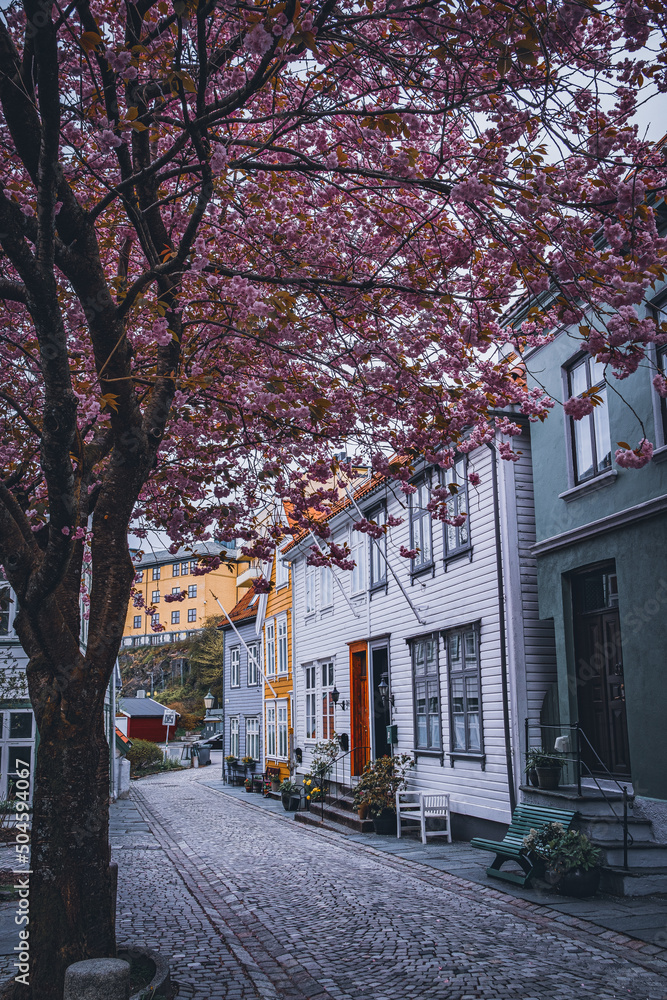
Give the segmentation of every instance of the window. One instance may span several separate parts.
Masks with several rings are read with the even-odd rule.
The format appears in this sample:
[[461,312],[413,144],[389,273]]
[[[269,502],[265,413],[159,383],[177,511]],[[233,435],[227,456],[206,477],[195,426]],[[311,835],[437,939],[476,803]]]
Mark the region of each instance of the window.
[[315,611],[315,567],[306,563],[305,572],[305,594],[306,614]]
[[177,562],[172,565],[172,576],[177,578],[180,574],[180,563]]
[[276,754],[276,712],[275,703],[267,703],[266,712],[266,738],[267,756],[275,758]]
[[171,591],[172,595],[180,595],[181,591],[181,587],[172,587]]
[[350,541],[350,555],[355,564],[351,576],[351,593],[354,595],[362,593],[366,590],[366,553],[367,537],[362,533],[357,531],[351,530]]
[[611,467],[611,445],[609,428],[604,364],[587,355],[570,368],[567,374],[569,397],[576,397],[594,394],[602,399],[602,403],[596,406],[592,413],[578,420],[569,417],[571,436],[575,483],[582,483],[600,474]]
[[277,620],[277,647],[278,669],[278,674],[288,674],[288,645],[287,618],[285,616]]
[[152,570],[152,580],[160,580],[161,569],[158,565],[158,567],[153,567]]
[[134,581],[137,583],[143,582],[143,578],[144,572],[143,570],[137,570],[135,574]]
[[152,592],[151,601],[152,605],[160,602],[160,591],[158,590],[154,590]]
[[180,571],[182,576],[188,575],[189,569],[189,565],[187,561],[183,561],[182,563],[181,561],[181,569]]
[[235,647],[230,650],[230,687],[240,687],[240,647]]
[[415,640],[411,644],[415,713],[415,747],[421,749],[441,750],[440,699],[440,692],[438,662],[438,636],[432,635]]
[[32,735],[32,723],[33,717],[32,712],[12,712],[10,715],[10,730],[9,735],[10,739],[31,739]]
[[288,711],[286,702],[279,702],[277,705],[277,757],[286,759],[288,756]]
[[426,509],[430,499],[430,484],[428,478],[424,477],[415,483],[416,491],[410,498],[410,548],[419,550],[416,556],[412,561],[412,572],[418,572],[432,565],[432,550],[431,535],[432,521],[430,512]]
[[316,698],[316,666],[310,666],[305,668],[305,677],[306,697],[305,701],[306,709],[306,739],[316,739],[316,707],[317,703]]
[[247,648],[248,652],[247,681],[248,686],[256,686],[258,683],[258,643],[254,642],[248,644]]
[[283,558],[281,558],[280,554],[277,550],[276,555],[276,586],[277,588],[288,585],[289,581],[289,567]]
[[138,615],[133,617],[133,628],[137,629],[142,627],[142,620],[140,615]]
[[[378,539],[370,537],[370,590],[385,586],[387,581],[386,546],[386,534]],[[386,510],[383,506],[367,514],[367,519],[373,521],[380,527],[386,524]]]
[[[663,345],[657,349],[656,355],[657,365],[659,372],[663,377],[667,377],[667,345]],[[662,432],[662,441],[667,444],[667,399],[663,396],[659,397]]]
[[271,676],[275,675],[276,660],[275,639],[275,622],[272,620],[265,625],[265,644],[266,650],[265,654],[266,664],[266,673]]
[[191,574],[194,574],[198,566],[198,560],[196,559],[191,559],[189,563],[189,570]]
[[320,569],[320,608],[330,608],[333,604],[333,572],[331,566],[322,566]]
[[245,749],[246,755],[256,760],[260,760],[260,746],[259,719],[255,718],[250,718],[246,720],[246,744]]
[[230,754],[238,758],[239,754],[239,717],[230,717]]
[[197,595],[197,585],[188,585],[188,599],[196,599]]
[[171,612],[171,624],[180,624],[180,610],[176,610]]
[[468,627],[449,632],[447,636],[447,649],[449,673],[450,729],[450,746],[452,751],[475,752],[482,752],[481,706],[480,697],[479,636],[477,628]]
[[334,704],[332,694],[334,683],[334,668],[333,663],[328,662],[321,665],[322,692],[321,691],[322,707],[322,738],[327,739],[332,738],[335,730],[334,719]]
[[153,614],[151,617],[151,624],[152,626],[156,626],[160,624],[160,618],[159,614]]
[[[457,486],[447,503],[448,516],[452,518],[468,513],[469,508],[467,490],[467,472],[466,457],[460,457],[451,468],[443,471],[443,484],[447,486]],[[470,549],[469,523],[467,518],[461,525],[444,524],[445,543],[445,557]]]
[[196,608],[188,609],[188,622],[196,622],[197,618],[197,612]]

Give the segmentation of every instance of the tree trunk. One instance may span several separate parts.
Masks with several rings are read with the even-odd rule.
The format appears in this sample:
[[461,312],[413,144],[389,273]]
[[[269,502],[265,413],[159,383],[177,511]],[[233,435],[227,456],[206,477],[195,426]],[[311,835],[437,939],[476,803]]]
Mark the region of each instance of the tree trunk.
[[[87,958],[115,956],[114,921],[108,835],[109,776],[109,750],[104,731],[103,710],[91,711],[85,726],[71,725],[60,711],[54,714],[53,723],[40,737],[36,766],[30,890],[30,991],[17,994],[37,1000],[62,1000],[65,969],[71,964]],[[84,713],[78,710],[79,724]],[[68,701],[75,696],[68,692]]]

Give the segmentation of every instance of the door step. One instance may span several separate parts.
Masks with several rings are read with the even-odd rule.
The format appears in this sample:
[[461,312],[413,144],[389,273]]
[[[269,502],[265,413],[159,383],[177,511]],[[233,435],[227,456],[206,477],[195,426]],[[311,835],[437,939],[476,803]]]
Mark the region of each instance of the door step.
[[616,896],[635,897],[667,893],[667,866],[646,867],[626,870],[618,866],[610,866],[602,869],[600,887],[602,891]]
[[[343,827],[358,833],[373,832],[374,828],[372,820],[361,820],[357,812],[340,806],[340,799],[338,804],[325,803],[323,809],[321,803],[312,803],[310,811],[301,811],[296,814],[299,821],[314,824],[321,825],[322,821],[334,823],[338,827]],[[304,817],[311,817],[310,821]]]

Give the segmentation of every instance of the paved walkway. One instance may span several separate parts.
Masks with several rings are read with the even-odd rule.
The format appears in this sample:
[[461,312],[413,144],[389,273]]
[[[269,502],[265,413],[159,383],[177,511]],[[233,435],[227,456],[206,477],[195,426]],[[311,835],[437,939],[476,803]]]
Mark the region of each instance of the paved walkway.
[[[544,883],[523,887],[504,882],[490,880],[485,870],[490,858],[478,850],[471,848],[468,842],[447,843],[442,840],[431,840],[425,846],[421,843],[415,827],[415,834],[404,834],[400,840],[395,837],[347,832],[346,839],[384,853],[446,872],[488,888],[493,888],[506,895],[592,922],[605,929],[640,939],[650,946],[645,949],[645,953],[656,954],[667,947],[667,895],[649,897],[621,898],[615,896],[599,894],[595,898],[582,900],[561,896]],[[247,796],[243,788],[230,787],[219,780],[206,777],[205,783],[210,787],[251,804],[284,816],[284,811],[280,802],[257,795]]]
[[112,843],[120,866],[118,929],[119,944],[144,943],[170,955],[180,997],[207,1000],[259,998],[294,1000],[561,1000],[667,1000],[667,954],[664,949],[560,912],[391,853],[334,833],[304,827],[259,797],[228,793],[207,769],[155,776],[132,784],[133,802],[114,805]]

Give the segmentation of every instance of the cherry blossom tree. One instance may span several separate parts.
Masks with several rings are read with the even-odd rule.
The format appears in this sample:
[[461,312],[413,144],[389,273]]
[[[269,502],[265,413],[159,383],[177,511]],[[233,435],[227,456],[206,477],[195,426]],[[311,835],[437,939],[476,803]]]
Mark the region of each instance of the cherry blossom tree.
[[[633,0],[602,5],[592,0],[363,0],[70,0],[23,0],[5,8],[0,26],[0,241],[2,481],[0,488],[0,561],[18,599],[17,630],[29,658],[28,684],[40,734],[32,836],[31,971],[17,995],[50,1000],[61,997],[64,970],[71,961],[114,953],[107,817],[108,753],[102,722],[103,698],[120,642],[134,574],[127,541],[128,525],[138,516],[168,530],[175,547],[197,538],[242,538],[258,556],[268,555],[275,538],[259,538],[253,517],[273,497],[290,503],[296,528],[327,503],[335,453],[351,443],[377,470],[406,484],[417,456],[443,465],[490,436],[494,412],[511,406],[542,420],[553,402],[526,388],[515,359],[561,323],[579,324],[583,345],[625,376],[638,367],[648,342],[665,334],[635,311],[649,285],[663,276],[665,247],[656,223],[665,177],[663,152],[643,142],[630,122],[645,79],[665,90],[664,65],[649,46],[662,33],[663,5]],[[519,332],[502,317],[521,297],[526,318]],[[446,517],[446,490],[432,503],[434,515]],[[330,553],[349,566],[349,552]]]

